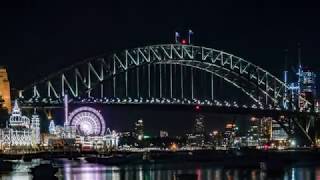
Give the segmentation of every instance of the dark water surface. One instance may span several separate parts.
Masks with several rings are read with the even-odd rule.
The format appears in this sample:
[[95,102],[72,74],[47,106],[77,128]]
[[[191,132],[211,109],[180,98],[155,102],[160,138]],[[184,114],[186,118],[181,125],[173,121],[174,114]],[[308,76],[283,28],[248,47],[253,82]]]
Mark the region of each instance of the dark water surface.
[[[83,160],[77,161],[73,161],[61,159],[53,163],[59,169],[55,176],[47,176],[45,180],[53,179],[76,180],[101,180],[99,179],[113,180],[181,180],[177,176],[184,174],[188,174],[183,179],[188,180],[189,173],[192,180],[221,180],[228,179],[226,180],[249,179],[255,180],[266,179],[276,179],[291,180],[296,179],[307,180],[320,179],[320,166],[289,166],[276,172],[268,172],[260,169],[240,168],[226,168],[212,165],[209,163],[195,163],[173,164],[161,164],[120,166],[107,166],[87,163]],[[44,163],[51,163],[38,160],[34,160],[31,162],[17,162],[12,172],[1,172],[0,177],[1,180],[29,180],[33,179],[31,172],[31,168]]]

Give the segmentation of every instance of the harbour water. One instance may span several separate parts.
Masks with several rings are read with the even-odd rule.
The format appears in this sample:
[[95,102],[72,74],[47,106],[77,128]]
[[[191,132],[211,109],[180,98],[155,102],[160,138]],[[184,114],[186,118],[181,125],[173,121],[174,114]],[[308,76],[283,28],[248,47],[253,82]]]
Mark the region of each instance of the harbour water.
[[[212,165],[209,163],[182,163],[184,164],[175,163],[155,164],[141,165],[107,166],[88,163],[83,160],[72,161],[65,159],[60,159],[52,163],[58,168],[58,172],[56,172],[54,176],[47,175],[46,179],[83,180],[142,180],[177,180],[181,179],[188,180],[188,179],[203,180],[246,179],[258,180],[263,179],[276,179],[291,180],[300,179],[307,180],[320,179],[320,166],[288,166],[282,170],[276,172],[278,173],[268,172],[260,169],[240,168],[235,167],[231,168],[220,167],[216,165]],[[44,163],[51,163],[53,162],[43,162],[40,160],[34,160],[30,162],[15,162],[14,169],[10,172],[1,172],[0,177],[1,180],[28,180],[35,179],[31,172],[31,169]],[[180,175],[184,175],[185,178],[181,178]]]

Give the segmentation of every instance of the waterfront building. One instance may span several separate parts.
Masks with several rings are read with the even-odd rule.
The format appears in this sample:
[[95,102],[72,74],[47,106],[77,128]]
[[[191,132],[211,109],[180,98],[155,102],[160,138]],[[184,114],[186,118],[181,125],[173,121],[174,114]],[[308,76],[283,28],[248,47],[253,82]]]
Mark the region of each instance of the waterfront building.
[[31,138],[34,140],[33,144],[40,144],[40,120],[39,116],[36,112],[36,110],[34,110],[34,114],[32,115],[31,122],[31,129],[34,131],[33,136],[35,137]]
[[53,139],[57,139],[57,136],[53,134],[45,133],[41,133],[41,144],[42,146],[46,146],[47,147],[49,143],[49,140]]
[[272,118],[268,117],[264,117],[260,118],[252,117],[250,120],[250,126],[247,135],[246,140],[247,138],[247,146],[256,147],[261,146],[269,142],[271,138],[272,132]]
[[257,118],[253,117],[250,120],[250,126],[247,135],[246,140],[247,138],[247,146],[252,147],[256,147],[260,145],[261,129],[259,121],[261,121]]
[[160,138],[163,138],[168,137],[168,132],[163,130],[160,130]]
[[194,146],[203,146],[205,143],[205,139],[206,135],[205,130],[204,116],[200,114],[197,114],[195,119],[193,127],[192,134],[188,134],[187,136],[188,144]]
[[265,141],[269,141],[271,139],[272,129],[272,121],[273,121],[271,117],[264,117],[260,119],[260,123],[261,139],[263,139]]
[[204,116],[200,114],[198,114],[195,119],[194,128],[194,134],[199,135],[204,135],[205,133],[205,127]]
[[8,78],[8,74],[5,68],[4,67],[0,67],[0,96],[2,97],[3,101],[3,107],[7,109],[9,113],[10,112],[11,112],[12,107],[11,106],[11,100],[10,87],[10,83]]
[[285,131],[280,125],[280,124],[275,121],[272,121],[272,131],[271,140],[276,141],[285,141],[289,139],[287,138],[289,138],[287,133]]
[[143,121],[144,120],[140,119],[135,123],[134,132],[135,136],[138,140],[142,140],[144,137],[144,126]]
[[120,132],[119,135],[121,137],[132,137],[132,133],[128,131],[124,132]]
[[[83,150],[100,150],[106,148],[115,148],[118,146],[119,136],[115,131],[111,131],[110,129],[105,127],[105,121],[103,117],[100,112],[93,108],[87,106],[83,106],[76,109],[70,113],[66,113],[65,122],[64,120],[63,125],[56,125],[53,120],[50,121],[49,126],[49,134],[46,143],[49,147],[53,147],[57,149],[65,148],[71,148],[75,145]],[[68,112],[68,105],[66,97],[65,100],[65,112]]]
[[221,146],[223,141],[223,137],[222,133],[216,130],[214,130],[214,132],[213,130],[211,134],[210,132],[210,135],[212,139],[211,138],[212,142],[212,145],[215,147]]
[[76,141],[75,142],[77,146],[81,148],[81,150],[85,150],[83,151],[90,150],[100,150],[113,149],[118,147],[119,143],[119,134],[115,131],[114,130],[112,131],[108,128],[107,127],[106,134],[102,136],[81,136],[77,135],[76,137]]
[[205,143],[205,139],[204,135],[198,134],[187,134],[187,144],[193,146],[203,146]]
[[15,101],[14,107],[11,115],[7,123],[7,124],[6,128],[2,129],[1,134],[2,143],[2,147],[34,147],[39,144],[40,144],[40,120],[38,115],[34,114],[31,119],[31,120],[27,117],[23,115],[22,114],[21,110],[18,105],[18,101]]
[[227,123],[225,127],[225,129],[223,137],[223,145],[227,147],[233,147],[235,142],[235,139],[238,132],[238,128],[235,123]]
[[49,134],[53,134],[52,135],[56,134],[56,127],[53,119],[51,119],[49,124],[49,128],[48,128],[49,130]]

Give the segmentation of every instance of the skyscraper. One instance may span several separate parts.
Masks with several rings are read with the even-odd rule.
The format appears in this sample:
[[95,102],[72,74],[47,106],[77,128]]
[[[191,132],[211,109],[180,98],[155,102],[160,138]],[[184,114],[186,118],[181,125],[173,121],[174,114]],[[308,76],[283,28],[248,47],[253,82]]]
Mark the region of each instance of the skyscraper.
[[224,135],[223,140],[223,144],[227,146],[227,147],[231,147],[234,146],[235,140],[236,134],[237,136],[238,128],[235,123],[231,122],[233,123],[227,123],[225,127]]
[[203,135],[205,134],[205,129],[204,116],[200,114],[198,114],[195,119],[194,130],[194,134]]
[[[312,71],[309,69],[305,68],[301,71],[300,80],[300,94],[303,98],[311,103],[312,108],[314,108],[314,104],[316,95],[316,74]],[[304,103],[306,103],[302,100],[300,100],[300,105],[299,103],[300,109],[303,109],[304,107]]]
[[250,125],[249,129],[247,133],[247,145],[250,146],[260,146],[266,143],[268,143],[271,138],[272,134],[272,118],[268,117],[262,117],[258,118],[256,117],[252,117],[250,120]]
[[144,136],[144,126],[143,121],[144,120],[140,119],[135,123],[134,132],[134,133],[136,137],[138,140],[142,140]]
[[285,130],[282,128],[280,124],[273,120],[272,123],[272,129],[271,140],[276,141],[280,141],[287,140],[289,137]]
[[8,109],[8,112],[11,112],[11,102],[10,87],[10,83],[8,79],[8,75],[6,69],[4,67],[0,67],[0,95],[4,101],[3,103],[3,107]]
[[160,137],[163,138],[168,137],[168,132],[163,130],[160,130]]

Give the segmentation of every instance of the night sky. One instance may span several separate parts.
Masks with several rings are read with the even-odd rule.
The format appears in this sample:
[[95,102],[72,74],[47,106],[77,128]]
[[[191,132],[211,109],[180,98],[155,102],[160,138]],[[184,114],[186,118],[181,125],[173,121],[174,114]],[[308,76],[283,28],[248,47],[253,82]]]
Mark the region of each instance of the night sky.
[[279,77],[284,65],[284,50],[288,49],[289,67],[296,65],[297,61],[297,48],[299,43],[302,49],[302,64],[318,71],[320,67],[320,56],[319,52],[320,46],[320,28],[319,24],[320,12],[318,6],[301,1],[301,4],[290,2],[256,1],[203,1],[199,0],[189,1],[149,1],[107,1],[81,3],[77,1],[60,1],[66,3],[47,3],[50,1],[22,1],[16,4],[1,4],[0,9],[0,65],[7,66],[12,87],[20,89],[38,79],[83,59],[101,54],[117,51],[127,48],[164,43],[173,43],[175,30],[186,35],[188,29],[194,30],[193,44],[216,48],[237,55],[254,63],[266,69]]

